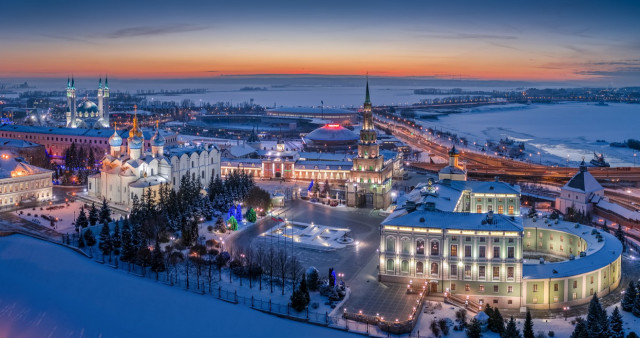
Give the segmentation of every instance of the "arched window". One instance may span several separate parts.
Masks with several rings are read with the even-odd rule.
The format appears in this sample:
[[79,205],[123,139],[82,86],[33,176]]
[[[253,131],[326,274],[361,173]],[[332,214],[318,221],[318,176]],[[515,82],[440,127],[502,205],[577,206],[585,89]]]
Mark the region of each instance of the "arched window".
[[417,262],[416,265],[416,273],[418,274],[422,274],[424,273],[423,268],[424,270],[423,263],[421,262]]
[[388,259],[387,262],[387,266],[386,264],[387,271],[392,272],[394,272],[394,260],[392,259]]
[[425,241],[420,239],[416,241],[416,254],[421,254],[421,255],[425,253]]
[[410,240],[407,238],[402,238],[401,241],[401,249],[403,254],[409,254],[410,252]]
[[433,275],[437,275],[438,273],[438,264],[436,263],[432,263],[431,266],[431,274]]
[[407,260],[403,260],[401,264],[401,272],[404,273],[409,273],[409,262]]
[[434,256],[438,256],[439,254],[439,242],[434,240],[435,241],[431,241],[431,255]]
[[393,237],[387,237],[386,244],[386,251],[389,252],[395,252],[395,238]]

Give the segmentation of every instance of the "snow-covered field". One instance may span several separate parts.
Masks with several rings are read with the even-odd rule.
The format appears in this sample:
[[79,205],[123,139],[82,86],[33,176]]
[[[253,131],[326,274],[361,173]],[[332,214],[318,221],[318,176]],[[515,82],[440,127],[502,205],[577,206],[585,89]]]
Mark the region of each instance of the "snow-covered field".
[[18,235],[0,238],[0,269],[1,273],[0,302],[0,337],[181,337],[204,336],[235,337],[314,337],[319,336],[342,337],[353,337],[347,333],[270,316],[240,305],[235,305],[185,291],[179,288],[166,286],[100,265],[67,249],[45,242]]
[[[593,156],[593,152],[603,153],[612,166],[633,166],[633,149],[609,147],[609,142],[619,142],[631,138],[640,139],[637,127],[640,123],[640,105],[611,103],[607,106],[597,106],[592,103],[568,102],[566,103],[544,105],[540,104],[528,105],[513,104],[497,106],[484,106],[467,110],[463,113],[444,116],[435,121],[418,120],[423,125],[445,131],[450,131],[467,138],[471,142],[483,144],[488,140],[497,141],[502,138],[508,137],[525,143],[526,150],[533,153],[532,162],[538,162],[537,150],[543,154],[542,161],[565,165],[569,155],[570,165],[575,166],[584,157],[588,162]],[[607,142],[595,142],[603,139]]]
[[[80,201],[68,202],[68,206],[65,204],[55,204],[52,206],[63,206],[63,208],[52,210],[46,210],[47,206],[43,206],[43,211],[38,207],[33,210],[33,208],[27,208],[18,210],[16,214],[20,217],[28,221],[32,221],[35,219],[39,220],[40,224],[49,227],[49,222],[40,216],[43,214],[48,216],[57,217],[58,219],[55,230],[64,234],[68,233],[70,234],[75,232],[75,227],[72,223],[74,222],[74,212],[76,217],[79,215],[80,209],[84,202]],[[112,211],[112,218],[117,220],[122,215]],[[96,204],[96,208],[100,208],[101,205]],[[87,215],[89,210],[85,208],[85,212]],[[34,213],[38,215],[38,217],[34,217]],[[19,214],[21,210],[23,214]]]
[[[534,333],[543,332],[547,335],[549,331],[554,331],[554,336],[560,338],[568,338],[574,330],[574,325],[570,324],[574,317],[568,317],[566,322],[563,315],[559,315],[555,319],[533,319],[533,324]],[[421,314],[418,323],[414,329],[414,334],[420,333],[420,337],[426,337],[433,336],[430,328],[430,324],[433,319],[449,318],[455,322],[455,312],[460,309],[449,304],[442,304],[442,309],[430,310]],[[637,333],[640,332],[640,318],[633,316],[631,313],[622,311],[619,303],[607,308],[607,312],[610,316],[615,306],[618,306],[624,322],[623,328],[627,334],[632,331]],[[447,337],[456,338],[462,338],[466,337],[465,331],[454,331],[451,329]],[[499,334],[489,331],[483,332],[483,337],[488,338],[499,338]],[[516,319],[517,326],[522,334],[524,319]],[[471,320],[473,314],[468,314],[468,320]],[[587,318],[586,314],[581,317]],[[435,305],[437,302],[430,302]],[[505,320],[510,319],[505,317]]]

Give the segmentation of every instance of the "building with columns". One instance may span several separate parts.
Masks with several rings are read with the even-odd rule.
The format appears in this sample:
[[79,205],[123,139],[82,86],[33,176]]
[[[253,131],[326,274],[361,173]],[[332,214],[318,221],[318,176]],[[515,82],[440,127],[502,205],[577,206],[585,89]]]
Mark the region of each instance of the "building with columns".
[[[616,288],[620,282],[622,245],[615,237],[588,226],[556,220],[523,217],[520,213],[520,187],[503,182],[466,181],[466,171],[455,164],[457,152],[452,148],[449,168],[443,168],[438,181],[418,184],[414,190],[398,199],[396,210],[381,223],[379,251],[379,280],[420,285],[426,284],[429,292],[440,294],[458,304],[482,307],[489,303],[492,307],[548,309],[588,303],[594,293],[603,296]],[[554,257],[554,263],[544,262],[544,257]]]
[[0,207],[11,206],[16,205],[24,201],[45,201],[52,199],[52,179],[53,171],[31,165],[12,152],[4,150],[0,152]]
[[199,179],[203,186],[207,186],[210,181],[220,174],[220,151],[216,146],[196,147],[174,147],[165,149],[166,140],[156,125],[155,132],[149,141],[150,147],[145,147],[145,137],[138,125],[137,116],[134,116],[133,128],[129,131],[125,148],[123,140],[116,129],[109,139],[110,151],[102,160],[101,173],[89,177],[88,187],[89,195],[114,203],[130,207],[134,196],[141,197],[145,190],[151,189],[154,196],[161,184],[168,183],[176,190],[180,187],[181,177],[189,173],[194,180]]

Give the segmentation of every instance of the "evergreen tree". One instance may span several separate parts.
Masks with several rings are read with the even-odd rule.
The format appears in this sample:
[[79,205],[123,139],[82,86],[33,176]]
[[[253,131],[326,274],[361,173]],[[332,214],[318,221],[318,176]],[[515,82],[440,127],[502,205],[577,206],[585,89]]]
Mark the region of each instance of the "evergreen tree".
[[234,231],[238,230],[238,223],[235,217],[233,216],[231,216],[228,221],[229,226],[232,231]]
[[111,237],[111,240],[114,253],[116,255],[120,254],[120,249],[122,245],[122,240],[118,222],[115,222],[114,231]]
[[125,219],[123,223],[122,232],[122,253],[120,257],[121,260],[127,262],[132,262],[135,254],[135,249],[132,242],[132,237],[131,230],[129,226],[128,221]]
[[100,223],[104,223],[105,221],[110,222],[112,221],[111,216],[111,210],[106,199],[107,198],[103,198],[102,206],[101,206],[99,214],[99,219]]
[[630,312],[633,310],[634,304],[636,298],[637,290],[635,285],[633,281],[630,281],[627,289],[621,302],[621,306],[623,311]]
[[314,267],[312,267],[307,270],[306,280],[307,278],[307,283],[309,290],[314,291],[318,289],[319,278],[319,274],[318,270]]
[[299,288],[301,292],[302,292],[306,299],[306,303],[308,304],[310,302],[310,298],[309,291],[307,287],[306,279],[304,275],[303,273]]
[[95,167],[95,156],[94,152],[92,148],[90,148],[89,151],[87,163],[87,167],[91,168],[89,169],[94,169]]
[[254,209],[250,207],[246,214],[246,220],[253,223],[257,221],[257,215]]
[[626,251],[626,237],[624,232],[621,227],[621,224],[618,224],[618,227],[616,231],[615,230],[615,235],[623,245],[623,251]]
[[627,338],[639,338],[639,336],[634,332],[630,332],[627,336]]
[[586,324],[589,335],[589,337],[600,337],[603,333],[606,328],[602,326],[602,322],[601,318],[603,313],[603,310],[599,302],[597,295],[596,296],[595,292],[590,302],[586,322]]
[[482,336],[481,332],[481,327],[480,323],[477,319],[473,318],[470,323],[467,327],[466,332],[466,336],[469,338],[479,338]]
[[610,327],[610,337],[613,338],[624,338],[623,320],[617,306],[616,306],[613,311],[609,319]]
[[76,220],[76,223],[79,227],[84,228],[88,227],[89,223],[88,219],[84,210],[84,206],[82,206],[79,214]]
[[91,229],[89,228],[90,229],[86,229],[83,234],[84,240],[84,241],[86,244],[90,249],[90,254],[92,251],[92,247],[96,245],[96,240],[94,235]]
[[513,317],[511,317],[510,320],[507,325],[504,334],[500,337],[505,338],[522,338],[522,337],[518,328],[517,327]]
[[100,235],[100,240],[99,247],[102,252],[103,256],[103,261],[105,256],[110,255],[112,250],[112,246],[109,226],[106,224],[104,224],[101,230]]
[[573,333],[571,334],[571,338],[582,338],[589,337],[589,333],[587,327],[587,326],[583,318],[579,317],[575,319],[577,323],[576,324]]
[[156,272],[156,279],[157,281],[159,277],[159,273],[165,271],[166,269],[164,257],[163,253],[159,245],[157,241],[154,249],[152,253],[151,268],[152,271]]
[[85,246],[85,242],[83,238],[83,236],[79,236],[78,241],[78,248],[84,248]]
[[89,215],[89,222],[91,226],[95,226],[97,222],[99,219],[99,214],[97,208],[95,207],[95,203],[92,203],[91,210],[90,208]]
[[489,318],[487,327],[490,331],[494,331],[492,319],[494,315],[494,311],[490,304],[487,304],[484,311],[485,313],[488,317]]
[[496,332],[501,335],[503,334],[505,330],[504,319],[500,312],[498,308],[495,308],[494,311],[493,316],[489,320],[490,323],[492,323],[493,331]]
[[527,310],[526,317],[523,329],[523,337],[526,338],[535,338],[535,335],[533,329],[533,325],[532,318],[529,310],[528,312]]
[[634,303],[632,310],[633,315],[637,317],[640,317],[640,290],[636,290],[636,295]]

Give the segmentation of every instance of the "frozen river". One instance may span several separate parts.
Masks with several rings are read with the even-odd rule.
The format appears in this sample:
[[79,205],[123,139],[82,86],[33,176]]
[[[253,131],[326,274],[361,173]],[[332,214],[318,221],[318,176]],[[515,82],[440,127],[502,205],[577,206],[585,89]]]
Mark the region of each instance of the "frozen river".
[[[616,148],[609,146],[609,142],[620,142],[629,138],[640,139],[640,105],[626,104],[610,104],[606,106],[598,106],[591,103],[568,102],[570,103],[551,104],[488,106],[471,109],[464,113],[450,114],[433,121],[420,120],[422,124],[439,130],[450,131],[467,138],[471,142],[483,144],[488,140],[497,141],[502,138],[509,137],[525,143],[525,151],[533,153],[532,161],[540,161],[536,152],[541,151],[543,162],[566,165],[567,157],[573,167],[584,157],[587,162],[593,158],[593,152],[602,153],[612,166],[634,166],[634,150],[626,148]],[[597,142],[602,139],[607,142]]]

